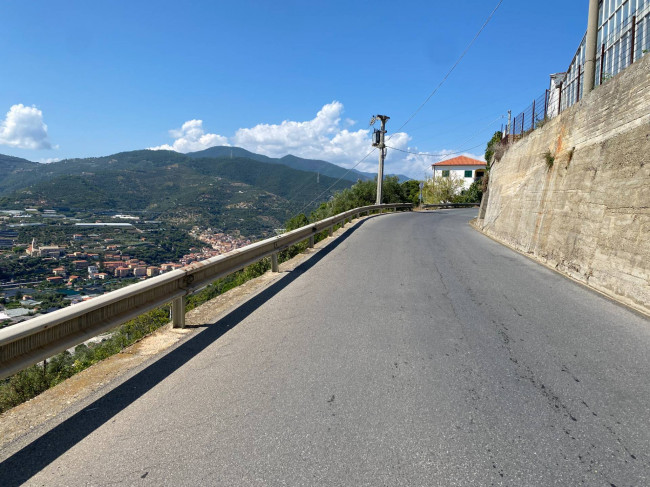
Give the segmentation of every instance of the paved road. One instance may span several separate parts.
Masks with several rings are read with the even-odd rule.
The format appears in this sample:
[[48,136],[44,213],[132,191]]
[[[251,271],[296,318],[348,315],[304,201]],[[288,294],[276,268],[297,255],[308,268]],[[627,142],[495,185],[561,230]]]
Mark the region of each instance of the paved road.
[[530,485],[650,486],[650,321],[481,236],[467,225],[475,209],[429,213],[393,214],[365,220],[333,247],[279,281],[247,305],[204,330],[18,452],[0,467],[0,484],[11,485],[24,481],[31,485],[143,485],[304,486]]

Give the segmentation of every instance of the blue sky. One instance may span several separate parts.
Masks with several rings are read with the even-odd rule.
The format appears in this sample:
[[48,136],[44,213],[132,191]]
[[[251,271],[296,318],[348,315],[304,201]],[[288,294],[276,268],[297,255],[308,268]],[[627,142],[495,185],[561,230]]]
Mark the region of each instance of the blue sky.
[[[497,4],[499,0],[369,2],[353,1],[209,1],[175,2],[112,1],[108,2],[0,0],[0,152],[36,161],[104,155],[143,148],[171,148],[183,152],[218,144],[235,145],[272,156],[293,155],[324,159],[350,168],[370,150],[368,120],[376,113],[390,115],[389,136],[402,125],[438,85]],[[502,126],[507,109],[520,112],[547,88],[549,74],[566,69],[586,29],[588,1],[528,1],[504,0],[494,17],[442,88],[389,144],[412,152],[449,153],[460,151],[480,156],[489,137]],[[439,159],[389,151],[386,171],[422,178],[428,165]],[[356,168],[376,172],[375,153]]]

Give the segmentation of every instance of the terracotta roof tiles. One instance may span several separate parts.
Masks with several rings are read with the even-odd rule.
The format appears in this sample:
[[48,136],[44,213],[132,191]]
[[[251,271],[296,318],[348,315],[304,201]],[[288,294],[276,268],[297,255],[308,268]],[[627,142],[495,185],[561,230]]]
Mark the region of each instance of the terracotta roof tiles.
[[486,163],[482,161],[464,156],[459,156],[454,158],[439,162],[432,165],[437,167],[444,166],[486,166]]

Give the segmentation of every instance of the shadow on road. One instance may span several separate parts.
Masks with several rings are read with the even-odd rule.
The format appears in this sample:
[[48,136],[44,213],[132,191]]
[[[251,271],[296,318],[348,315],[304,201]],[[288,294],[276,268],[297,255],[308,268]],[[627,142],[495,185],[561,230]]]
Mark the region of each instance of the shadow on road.
[[334,241],[263,291],[196,335],[169,352],[150,365],[85,408],[33,441],[0,464],[0,484],[4,487],[18,486],[25,482],[132,403],[142,396],[191,359],[245,319],[267,301],[280,292],[297,278],[316,264],[343,242],[358,228],[369,219],[365,219],[355,223]]

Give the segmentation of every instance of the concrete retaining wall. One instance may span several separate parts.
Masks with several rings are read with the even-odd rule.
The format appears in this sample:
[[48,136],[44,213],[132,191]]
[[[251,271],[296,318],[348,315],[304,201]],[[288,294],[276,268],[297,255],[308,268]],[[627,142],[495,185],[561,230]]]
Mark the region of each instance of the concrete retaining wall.
[[[640,61],[589,94],[580,102],[537,130],[512,145],[492,168],[489,183],[489,198],[485,206],[484,219],[477,222],[477,226],[490,236],[514,247],[572,277],[645,313],[650,313],[650,55],[646,55]],[[555,159],[550,168],[545,153]]]

